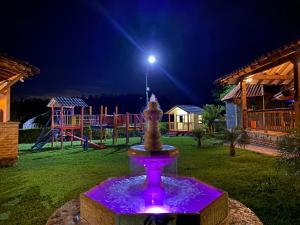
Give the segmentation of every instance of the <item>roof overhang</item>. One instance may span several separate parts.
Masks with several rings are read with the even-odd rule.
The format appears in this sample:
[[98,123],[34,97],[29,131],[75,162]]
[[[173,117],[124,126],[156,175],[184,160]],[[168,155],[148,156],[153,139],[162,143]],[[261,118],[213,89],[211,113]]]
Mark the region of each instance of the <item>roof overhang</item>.
[[[200,107],[191,105],[176,105],[174,106],[166,112],[164,113],[167,114],[168,114],[175,110],[177,108],[178,108],[183,111],[187,113],[200,114],[201,114],[202,110]],[[199,108],[199,111],[195,110],[193,110],[195,108]],[[192,110],[186,110],[190,108],[191,108]]]
[[[246,90],[246,96],[249,97],[259,97],[263,96],[263,90],[261,85],[247,85]],[[222,98],[222,101],[228,101],[228,100],[241,98],[241,92],[240,85],[238,85],[235,87],[227,94]]]
[[256,60],[250,64],[242,68],[227,75],[223,76],[215,81],[215,83],[222,85],[238,84],[242,80],[246,79],[247,83],[254,84],[279,85],[283,84],[286,85],[290,85],[293,80],[293,63],[296,58],[300,56],[300,39],[292,43],[260,57]]
[[47,105],[47,107],[52,107],[57,108],[62,107],[66,108],[83,107],[88,107],[88,106],[81,98],[69,97],[53,97]]
[[2,94],[6,94],[9,88],[19,80],[23,81],[24,78],[38,74],[40,71],[39,69],[31,65],[27,62],[23,61],[10,57],[6,55],[0,54],[0,93]]

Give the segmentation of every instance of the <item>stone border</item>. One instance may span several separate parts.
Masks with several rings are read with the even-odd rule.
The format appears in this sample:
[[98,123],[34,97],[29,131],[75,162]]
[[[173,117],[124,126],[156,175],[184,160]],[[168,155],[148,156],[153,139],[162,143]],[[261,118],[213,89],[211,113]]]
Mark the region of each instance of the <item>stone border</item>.
[[[46,225],[90,225],[84,221],[80,221],[79,213],[80,211],[80,206],[79,197],[66,203],[61,207],[55,211],[47,221]],[[251,210],[241,203],[233,199],[229,199],[229,208],[228,225],[263,225],[259,218]]]

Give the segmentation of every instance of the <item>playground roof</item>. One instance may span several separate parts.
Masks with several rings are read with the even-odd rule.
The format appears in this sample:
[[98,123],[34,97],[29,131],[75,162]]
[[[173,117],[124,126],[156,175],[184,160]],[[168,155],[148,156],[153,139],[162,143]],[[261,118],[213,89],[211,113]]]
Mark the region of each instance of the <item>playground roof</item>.
[[9,56],[0,53],[0,94],[5,94],[11,86],[17,82],[17,81],[22,80],[27,77],[32,76],[39,73],[40,71],[39,69],[31,65],[27,62],[19,60]]
[[166,112],[166,114],[170,113],[172,111],[176,108],[178,107],[179,108],[188,113],[200,113],[204,110],[203,109],[197,106],[191,105],[176,105]]
[[47,106],[48,107],[81,107],[88,107],[88,106],[81,98],[69,97],[55,97],[51,99]]

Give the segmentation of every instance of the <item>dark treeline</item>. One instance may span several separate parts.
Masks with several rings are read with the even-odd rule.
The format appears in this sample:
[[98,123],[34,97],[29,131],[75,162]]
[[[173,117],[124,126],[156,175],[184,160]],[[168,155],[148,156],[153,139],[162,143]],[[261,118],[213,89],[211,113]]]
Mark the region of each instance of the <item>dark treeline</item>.
[[[145,96],[136,94],[128,94],[126,95],[108,95],[81,97],[88,105],[93,107],[93,114],[98,114],[100,111],[100,106],[102,105],[108,107],[108,113],[111,114],[115,111],[115,106],[119,106],[119,113],[123,113],[127,112],[134,113],[138,113],[142,112],[145,106]],[[13,99],[11,103],[11,121],[18,121],[22,124],[29,119],[36,116],[51,110],[47,106],[50,99],[44,98],[38,98],[23,98]],[[163,111],[166,111],[174,105],[170,100],[163,96],[159,96],[159,102]],[[77,110],[75,113],[79,113]]]

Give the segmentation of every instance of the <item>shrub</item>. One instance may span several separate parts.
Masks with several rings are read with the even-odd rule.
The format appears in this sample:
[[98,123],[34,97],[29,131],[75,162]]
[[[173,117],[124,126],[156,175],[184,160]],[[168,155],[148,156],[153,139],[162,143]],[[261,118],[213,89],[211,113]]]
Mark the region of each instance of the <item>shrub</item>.
[[[35,128],[33,129],[20,129],[19,132],[19,143],[35,143],[37,139],[41,133],[42,132],[42,128]],[[48,132],[50,129],[51,128],[47,128]]]
[[192,131],[193,138],[197,141],[197,143],[198,147],[201,147],[202,141],[203,136],[204,138],[205,132],[203,129],[199,128],[195,129]]
[[300,172],[300,128],[293,130],[292,132],[285,136],[279,141],[278,142],[278,146],[281,150],[281,153],[277,160],[277,164],[278,168],[282,167],[286,167],[285,168],[289,176],[292,177],[299,178]]
[[168,122],[160,122],[159,125],[161,135],[166,135],[168,132]]
[[230,151],[229,155],[231,156],[235,156],[236,155],[235,146],[238,145],[244,148],[246,144],[249,144],[250,140],[250,138],[247,133],[244,129],[236,128],[232,128],[234,129],[225,130],[225,140],[229,142],[230,146]]

